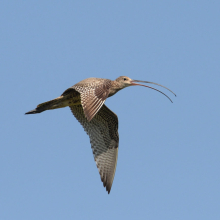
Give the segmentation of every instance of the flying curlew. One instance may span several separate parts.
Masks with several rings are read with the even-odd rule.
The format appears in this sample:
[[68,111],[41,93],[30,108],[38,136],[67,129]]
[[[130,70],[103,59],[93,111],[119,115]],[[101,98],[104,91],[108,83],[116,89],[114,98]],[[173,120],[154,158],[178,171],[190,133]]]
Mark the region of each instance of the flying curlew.
[[121,76],[113,81],[108,79],[96,78],[90,78],[83,80],[64,91],[62,95],[57,98],[50,101],[39,104],[36,109],[35,109],[24,114],[31,114],[40,113],[46,110],[61,108],[69,106],[73,114],[83,127],[86,132],[89,136],[94,158],[103,184],[109,194],[110,193],[115,173],[117,161],[119,140],[118,127],[118,116],[108,108],[104,103],[107,98],[112,96],[120,90],[129,86],[138,85],[147,87],[155,90],[165,95],[172,103],[172,100],[165,94],[159,90],[149,86],[136,83],[138,82],[154,84],[165,88],[171,92],[176,96],[171,90],[159,84],[147,81],[133,80],[125,76]]

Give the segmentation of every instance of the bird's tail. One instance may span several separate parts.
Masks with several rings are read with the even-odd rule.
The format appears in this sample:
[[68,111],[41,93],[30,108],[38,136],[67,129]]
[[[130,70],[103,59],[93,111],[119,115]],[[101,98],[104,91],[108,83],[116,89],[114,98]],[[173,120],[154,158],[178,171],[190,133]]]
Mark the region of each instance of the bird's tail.
[[57,98],[50,101],[45,102],[38,105],[36,109],[30,111],[25,113],[26,114],[33,114],[40,113],[46,110],[57,109],[55,108],[60,108],[68,106],[68,102],[66,98],[63,96],[61,96]]

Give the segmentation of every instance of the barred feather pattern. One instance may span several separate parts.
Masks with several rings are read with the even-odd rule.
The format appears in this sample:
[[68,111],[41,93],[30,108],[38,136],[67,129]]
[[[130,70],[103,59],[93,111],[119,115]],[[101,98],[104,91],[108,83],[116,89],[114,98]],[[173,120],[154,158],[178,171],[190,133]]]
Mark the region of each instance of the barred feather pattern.
[[104,105],[101,108],[91,121],[89,122],[85,116],[83,109],[81,105],[74,106],[69,106],[73,114],[83,127],[86,132],[89,136],[94,158],[102,181],[104,186],[109,194],[111,189],[115,173],[117,163],[118,149],[119,140],[118,127],[118,120],[117,115]]
[[84,113],[88,121],[91,121],[92,119],[102,106],[107,98],[109,94],[109,90],[111,86],[111,80],[98,78],[90,78],[83,80],[72,87],[73,88],[80,93],[82,108],[83,106]]

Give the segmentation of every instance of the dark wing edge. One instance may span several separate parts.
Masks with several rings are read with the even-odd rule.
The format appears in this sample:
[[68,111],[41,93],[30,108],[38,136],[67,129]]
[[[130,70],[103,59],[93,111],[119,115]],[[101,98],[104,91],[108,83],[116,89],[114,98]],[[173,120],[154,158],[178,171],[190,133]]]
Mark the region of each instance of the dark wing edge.
[[67,89],[61,94],[61,96],[65,96],[70,95],[76,96],[80,94],[77,90],[72,87],[71,87]]
[[73,114],[83,127],[86,132],[89,136],[94,158],[104,187],[106,187],[106,191],[110,192],[114,178],[117,163],[119,138],[118,131],[118,120],[117,115],[104,105],[101,108],[98,112],[90,122],[85,117],[83,109],[81,105],[75,106],[69,106]]

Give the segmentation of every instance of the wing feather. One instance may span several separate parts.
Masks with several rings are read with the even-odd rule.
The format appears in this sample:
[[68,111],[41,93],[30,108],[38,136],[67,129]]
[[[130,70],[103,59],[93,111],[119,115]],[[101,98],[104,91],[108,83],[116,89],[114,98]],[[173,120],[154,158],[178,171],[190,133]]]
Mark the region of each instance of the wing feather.
[[73,86],[74,89],[80,93],[81,99],[81,104],[83,108],[85,116],[90,122],[92,119],[102,106],[107,98],[109,94],[109,89],[111,85],[111,80],[103,79],[93,79],[92,77],[92,81],[90,83],[83,81]]
[[72,113],[81,124],[86,132],[89,136],[94,158],[102,181],[104,186],[109,194],[111,189],[115,173],[117,163],[118,149],[119,138],[118,131],[118,120],[117,115],[104,105],[101,108],[91,121],[89,122],[85,116],[83,109],[81,105],[75,106],[70,106]]

